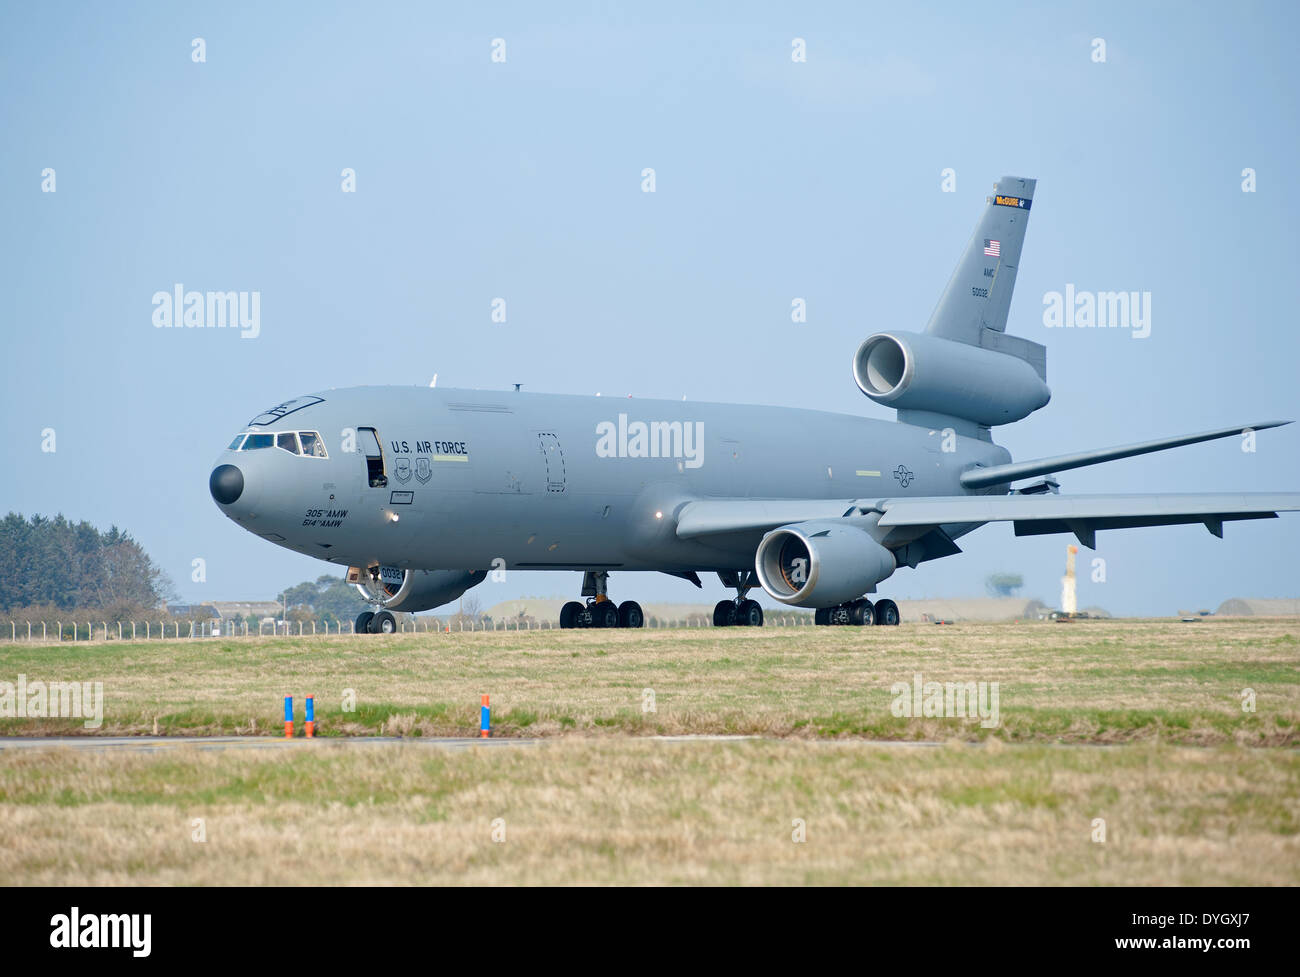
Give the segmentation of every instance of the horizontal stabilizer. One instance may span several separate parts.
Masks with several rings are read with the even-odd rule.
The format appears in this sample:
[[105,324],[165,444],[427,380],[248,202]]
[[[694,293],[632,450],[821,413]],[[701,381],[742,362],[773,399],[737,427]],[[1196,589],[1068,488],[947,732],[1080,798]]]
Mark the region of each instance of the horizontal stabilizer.
[[1245,432],[1268,429],[1291,423],[1290,421],[1271,421],[1258,424],[1229,427],[1193,434],[1173,437],[998,466],[973,469],[962,474],[960,479],[962,486],[969,490],[1004,484],[1021,479],[1064,471],[1206,441],[1241,435]]

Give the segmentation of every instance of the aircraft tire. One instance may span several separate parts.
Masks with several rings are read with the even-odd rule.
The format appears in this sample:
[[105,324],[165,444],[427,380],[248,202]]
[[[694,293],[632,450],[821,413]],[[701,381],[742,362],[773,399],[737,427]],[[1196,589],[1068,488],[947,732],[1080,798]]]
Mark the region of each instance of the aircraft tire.
[[571,601],[564,604],[561,609],[559,623],[561,629],[569,629],[583,626],[580,616],[584,609],[582,604],[576,601]]
[[370,633],[379,634],[391,634],[397,632],[397,623],[395,618],[390,612],[382,611],[373,616],[369,626]]
[[868,599],[862,598],[852,602],[849,606],[849,623],[856,626],[871,626],[876,622],[875,607]]
[[610,601],[601,601],[587,606],[591,617],[591,626],[599,628],[617,628],[619,624],[619,615],[617,607]]
[[885,626],[896,626],[900,624],[901,616],[896,603],[888,599],[884,599],[876,603],[876,609],[875,624]]
[[723,627],[733,625],[735,618],[735,603],[729,600],[721,600],[715,606],[713,616],[713,623],[715,627]]
[[738,606],[736,616],[736,625],[760,628],[763,624],[763,611],[758,602],[751,599],[747,599]]
[[618,607],[619,626],[625,628],[640,628],[644,626],[644,616],[641,606],[636,601],[625,601]]
[[363,634],[370,633],[370,624],[374,617],[374,613],[370,611],[365,611],[358,615],[354,623],[354,634]]
[[815,626],[830,626],[830,608],[819,608],[815,610],[814,619]]

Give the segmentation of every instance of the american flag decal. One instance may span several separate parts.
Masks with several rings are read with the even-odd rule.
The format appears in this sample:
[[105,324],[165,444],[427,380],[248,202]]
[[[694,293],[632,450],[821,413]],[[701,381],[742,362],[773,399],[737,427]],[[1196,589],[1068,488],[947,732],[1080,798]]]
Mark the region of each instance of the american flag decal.
[[1000,243],[998,240],[984,239],[984,252],[985,256],[1000,257]]

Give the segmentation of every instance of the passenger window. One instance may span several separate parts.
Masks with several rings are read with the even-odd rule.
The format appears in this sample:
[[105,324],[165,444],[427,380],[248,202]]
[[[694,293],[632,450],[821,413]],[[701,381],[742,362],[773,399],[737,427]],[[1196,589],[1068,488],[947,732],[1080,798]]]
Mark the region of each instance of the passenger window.
[[245,437],[245,435],[241,433],[235,437],[229,445],[228,450],[234,451],[238,451]]
[[318,458],[328,458],[323,441],[317,432],[299,432],[303,455]]
[[287,432],[276,435],[278,447],[293,454],[299,454],[297,434],[294,432]]
[[246,451],[272,447],[274,443],[274,436],[270,434],[249,434],[245,441],[242,450]]

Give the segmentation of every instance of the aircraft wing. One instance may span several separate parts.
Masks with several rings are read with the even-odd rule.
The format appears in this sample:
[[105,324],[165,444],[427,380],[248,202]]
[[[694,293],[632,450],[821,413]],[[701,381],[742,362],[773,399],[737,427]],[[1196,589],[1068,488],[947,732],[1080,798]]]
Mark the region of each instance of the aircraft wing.
[[1030,495],[927,497],[868,500],[702,500],[685,504],[678,513],[677,536],[687,538],[739,532],[765,531],[791,523],[880,513],[879,527],[929,527],[1011,521],[1017,536],[1073,532],[1086,547],[1094,548],[1097,530],[1200,523],[1220,538],[1225,521],[1273,518],[1281,511],[1300,511],[1300,493],[1149,494],[1064,496],[1046,493]]

